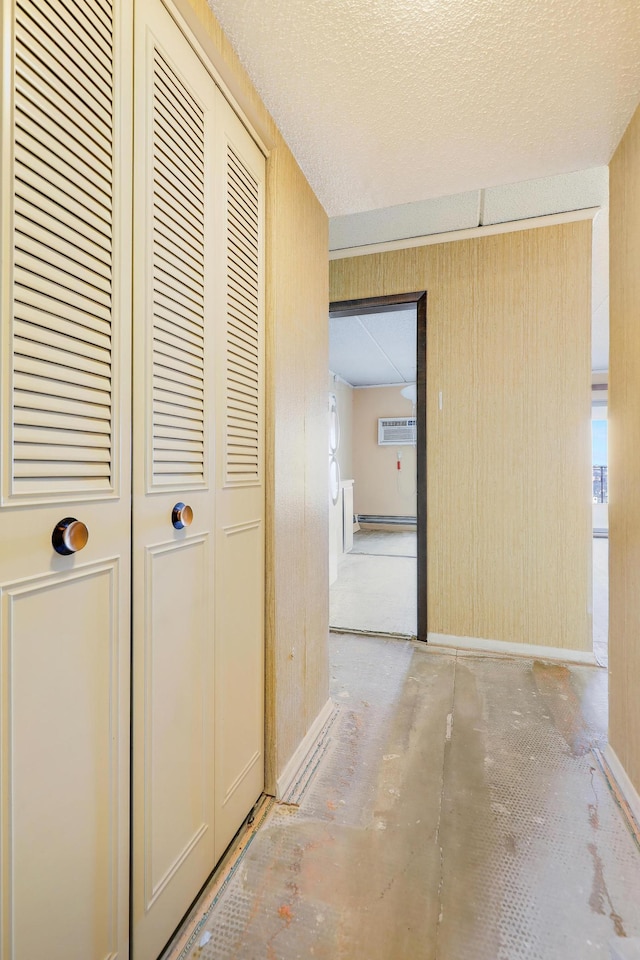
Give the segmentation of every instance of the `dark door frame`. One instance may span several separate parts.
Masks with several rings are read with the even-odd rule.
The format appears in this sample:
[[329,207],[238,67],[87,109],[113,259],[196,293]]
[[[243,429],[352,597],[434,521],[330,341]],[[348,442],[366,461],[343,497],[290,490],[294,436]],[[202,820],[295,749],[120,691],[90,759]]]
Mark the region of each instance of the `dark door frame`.
[[356,316],[362,313],[386,312],[392,306],[415,302],[417,311],[416,338],[417,372],[416,385],[416,416],[417,524],[417,639],[426,642],[428,629],[427,616],[427,376],[426,372],[427,348],[427,292],[423,291],[345,301],[331,302],[329,308],[330,315],[336,317]]

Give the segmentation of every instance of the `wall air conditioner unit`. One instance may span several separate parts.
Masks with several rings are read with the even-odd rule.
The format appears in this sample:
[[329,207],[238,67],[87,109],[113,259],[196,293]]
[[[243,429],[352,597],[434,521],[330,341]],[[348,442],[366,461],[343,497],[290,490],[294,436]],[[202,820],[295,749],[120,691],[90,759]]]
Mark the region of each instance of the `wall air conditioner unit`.
[[416,443],[416,417],[388,417],[378,419],[378,445],[408,445]]

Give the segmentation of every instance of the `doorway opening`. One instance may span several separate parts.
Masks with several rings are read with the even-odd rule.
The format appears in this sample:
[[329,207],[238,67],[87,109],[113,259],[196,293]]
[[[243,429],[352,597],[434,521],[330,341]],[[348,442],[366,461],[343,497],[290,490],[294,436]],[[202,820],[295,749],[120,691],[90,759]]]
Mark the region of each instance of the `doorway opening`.
[[607,440],[608,390],[607,375],[594,373],[593,377],[592,390],[592,479],[593,527],[593,645],[594,655],[600,666],[608,667],[608,449]]
[[329,444],[330,482],[330,624],[335,629],[406,635],[427,641],[426,386],[426,291],[330,303]]

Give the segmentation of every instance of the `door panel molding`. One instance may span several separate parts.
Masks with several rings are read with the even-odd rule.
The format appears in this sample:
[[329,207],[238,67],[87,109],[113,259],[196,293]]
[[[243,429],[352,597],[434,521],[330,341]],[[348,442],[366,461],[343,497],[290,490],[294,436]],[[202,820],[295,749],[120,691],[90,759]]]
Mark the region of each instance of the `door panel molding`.
[[262,757],[262,750],[257,750],[244,767],[237,777],[229,787],[222,801],[222,807],[225,807],[229,801],[233,796],[238,788],[257,762]]
[[[41,941],[38,929],[48,929],[47,937],[59,935],[66,956],[95,956],[94,934],[100,934],[102,956],[117,957],[123,923],[119,878],[123,851],[128,847],[128,819],[121,805],[122,775],[129,762],[123,764],[119,746],[128,741],[120,693],[122,641],[118,605],[121,573],[119,558],[115,557],[66,572],[32,576],[0,586],[0,659],[3,681],[0,691],[0,733],[5,759],[2,771],[3,923],[8,958],[34,956]],[[58,887],[52,888],[38,867],[41,849],[57,862]],[[96,931],[87,921],[99,904],[104,916]],[[48,630],[38,631],[43,616],[50,617]],[[67,902],[72,891],[74,910]],[[80,684],[83,696],[75,695]]]

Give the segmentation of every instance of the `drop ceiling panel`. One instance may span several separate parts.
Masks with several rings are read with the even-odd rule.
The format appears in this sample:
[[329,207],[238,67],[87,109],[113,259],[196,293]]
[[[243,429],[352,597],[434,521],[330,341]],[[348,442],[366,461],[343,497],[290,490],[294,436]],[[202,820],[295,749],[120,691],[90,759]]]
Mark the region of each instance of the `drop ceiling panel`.
[[499,186],[485,190],[482,220],[483,225],[493,224],[575,210],[606,205],[608,200],[608,167],[602,166],[564,175]]
[[416,313],[415,308],[410,311],[377,314],[361,318],[362,324],[396,368],[405,382],[415,382],[416,376]]
[[402,378],[377,345],[365,331],[358,318],[331,319],[329,337],[330,343],[329,360],[330,370],[336,373],[353,386],[402,382]]
[[472,191],[454,196],[439,198],[345,216],[331,218],[329,225],[330,250],[334,250],[357,246],[458,230],[477,226],[479,221],[480,191]]
[[394,313],[385,313],[355,317],[331,318],[329,322],[329,368],[353,386],[369,386],[387,384],[402,384],[415,381],[416,351],[415,308]]

